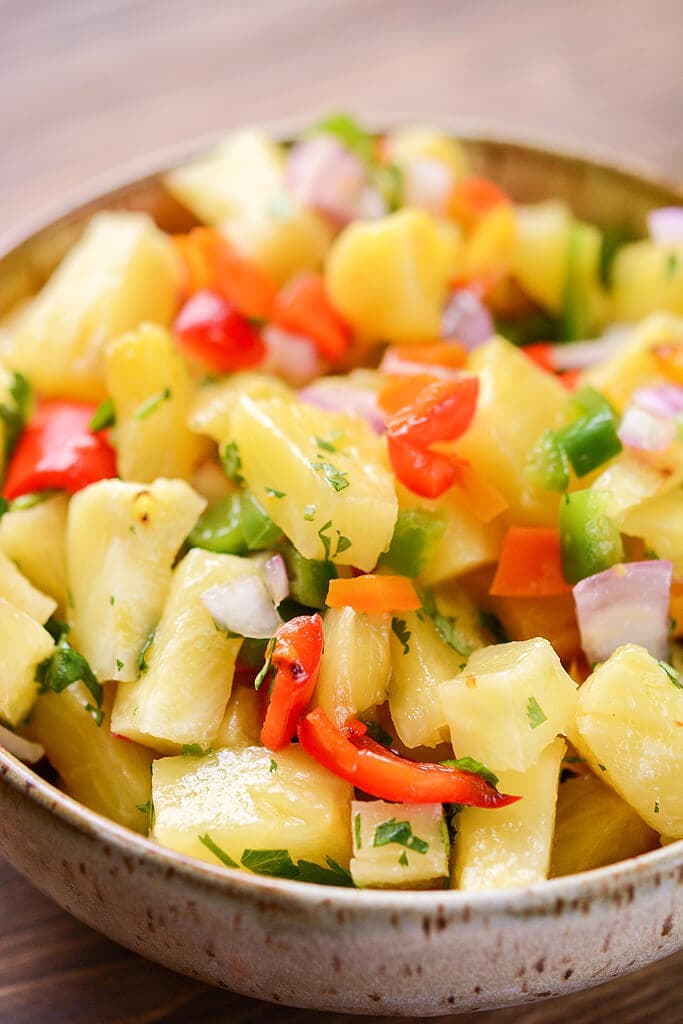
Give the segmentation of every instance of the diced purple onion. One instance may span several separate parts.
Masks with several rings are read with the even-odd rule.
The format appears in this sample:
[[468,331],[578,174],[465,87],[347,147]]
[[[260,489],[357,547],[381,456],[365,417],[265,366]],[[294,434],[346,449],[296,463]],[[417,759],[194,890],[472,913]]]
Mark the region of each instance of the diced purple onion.
[[554,369],[558,372],[570,370],[582,370],[593,366],[609,358],[617,352],[633,329],[623,324],[616,324],[611,327],[601,336],[597,338],[568,343],[553,345],[551,351],[551,361]]
[[422,208],[437,216],[444,215],[447,211],[449,198],[454,187],[454,176],[452,170],[441,161],[428,158],[418,158],[405,164],[403,168],[403,205]]
[[200,600],[218,626],[240,636],[257,639],[265,639],[273,636],[283,621],[276,610],[271,595],[262,575],[256,574],[236,578],[225,583],[210,587],[200,595]]
[[621,645],[630,642],[645,647],[654,658],[667,659],[669,638],[669,608],[673,563],[662,559],[616,565],[605,571],[582,580],[574,586],[573,591],[583,651],[590,663],[603,662]]
[[4,747],[8,752],[22,761],[29,764],[33,764],[39,762],[45,755],[45,751],[42,745],[29,741],[13,732],[0,724],[0,746]]
[[317,211],[327,217],[340,227],[359,217],[366,219],[382,216],[386,211],[386,206],[380,194],[368,186],[366,169],[361,160],[330,135],[322,135],[296,144],[289,150],[285,171],[286,184],[293,197],[303,206]]
[[657,243],[662,245],[683,243],[683,206],[671,206],[656,209],[649,212],[647,219],[649,232],[652,239]]
[[376,392],[370,388],[354,387],[340,384],[328,383],[323,379],[299,391],[298,396],[302,402],[329,411],[353,412],[364,418],[377,433],[382,433],[385,428],[385,417],[378,405]]
[[626,447],[647,451],[661,451],[667,449],[672,443],[676,434],[676,427],[672,420],[662,418],[635,404],[630,404],[626,409],[617,432],[622,444]]
[[265,582],[271,596],[273,602],[277,607],[285,598],[289,596],[290,590],[289,580],[286,565],[283,558],[280,554],[276,554],[267,560],[264,566],[264,572]]
[[269,326],[264,329],[262,336],[266,346],[266,355],[259,369],[280,376],[293,387],[301,387],[319,376],[326,369],[315,345],[311,339],[288,332],[273,326]]
[[495,333],[495,326],[489,310],[478,295],[472,289],[462,288],[453,292],[448,301],[442,314],[441,328],[443,338],[460,342],[466,349],[470,350],[488,341]]
[[668,418],[673,418],[683,413],[683,388],[669,383],[639,389],[634,392],[631,399],[634,404],[656,416]]

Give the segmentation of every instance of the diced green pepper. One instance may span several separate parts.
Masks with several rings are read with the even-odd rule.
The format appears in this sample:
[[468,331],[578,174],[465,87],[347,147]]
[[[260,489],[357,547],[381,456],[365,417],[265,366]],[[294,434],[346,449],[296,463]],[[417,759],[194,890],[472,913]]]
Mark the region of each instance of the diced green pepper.
[[578,224],[571,225],[567,246],[567,265],[560,317],[560,336],[562,340],[573,341],[590,337],[590,315],[588,298],[581,274],[582,250],[585,244],[584,225]]
[[410,577],[416,577],[424,568],[436,542],[442,537],[446,523],[438,516],[419,509],[410,509],[399,511],[389,549],[379,557],[379,566],[390,569],[397,573]]
[[565,495],[560,506],[559,524],[563,575],[568,582],[573,583],[602,571],[623,560],[623,548],[618,526],[606,512],[610,497],[608,492],[598,490],[586,489]]
[[534,485],[545,490],[554,491],[565,491],[569,483],[569,461],[565,450],[559,442],[556,432],[552,430],[547,430],[531,450],[527,459],[526,472]]
[[273,523],[253,497],[247,493],[241,492],[230,495],[208,508],[201,516],[188,538],[189,545],[221,553],[244,555],[249,551],[266,549],[275,546],[282,537],[282,531]]
[[586,415],[602,412],[608,412],[616,419],[617,414],[614,408],[605,395],[590,386],[586,385],[573,393],[570,399],[571,404],[575,407],[578,413]]
[[617,434],[616,424],[612,411],[604,410],[581,418],[557,432],[556,439],[558,444],[566,454],[577,476],[581,478],[622,451],[622,445]]
[[337,577],[336,567],[332,562],[305,558],[290,542],[286,541],[279,546],[279,550],[286,564],[290,586],[290,597],[300,604],[310,608],[324,609],[330,580]]
[[242,500],[242,527],[246,543],[249,550],[262,550],[274,547],[282,537],[282,531],[268,516],[261,506],[251,494],[241,494]]

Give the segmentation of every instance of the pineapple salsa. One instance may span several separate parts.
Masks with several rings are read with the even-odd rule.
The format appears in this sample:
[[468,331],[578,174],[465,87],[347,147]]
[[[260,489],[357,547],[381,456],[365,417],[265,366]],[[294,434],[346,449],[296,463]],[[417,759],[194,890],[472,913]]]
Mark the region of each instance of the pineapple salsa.
[[166,176],[166,189],[187,213],[188,232],[170,236],[142,212],[98,212],[40,292],[0,326],[0,423],[3,482],[0,527],[0,744],[28,762],[50,764],[65,790],[92,809],[183,854],[257,874],[356,887],[488,889],[519,886],[608,864],[683,837],[683,328],[683,208],[653,209],[642,237],[623,224],[602,229],[580,220],[560,199],[520,205],[494,182],[475,175],[459,142],[432,130],[405,127],[378,138],[341,114],[319,123],[288,147],[248,130]]

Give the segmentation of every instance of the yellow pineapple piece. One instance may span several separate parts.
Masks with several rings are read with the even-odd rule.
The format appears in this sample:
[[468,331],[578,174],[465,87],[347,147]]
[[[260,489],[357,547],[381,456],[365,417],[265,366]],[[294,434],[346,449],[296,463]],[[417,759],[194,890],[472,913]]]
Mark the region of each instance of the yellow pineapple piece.
[[676,442],[667,450],[652,457],[636,451],[625,450],[603,470],[591,484],[593,489],[604,491],[609,494],[609,503],[606,510],[608,515],[622,523],[629,513],[645,503],[677,488],[683,481],[683,444]]
[[497,772],[510,770],[524,772],[534,764],[544,749],[561,733],[565,734],[575,717],[577,685],[564,670],[556,654],[546,639],[535,639],[493,645],[473,652],[460,676],[440,684],[440,691],[456,756],[472,756]]
[[657,847],[659,840],[657,833],[647,826],[637,813],[610,788],[594,776],[582,775],[565,780],[559,787],[556,824],[552,852],[550,876],[555,877],[593,869],[630,857],[639,855]]
[[206,834],[238,865],[245,850],[287,850],[293,860],[303,859],[323,864],[328,855],[344,866],[348,866],[350,851],[350,811],[352,787],[321,767],[296,744],[274,754],[262,747],[217,750],[202,757],[169,757],[155,761],[153,766],[154,838],[162,845],[216,864],[218,860],[199,839]]
[[479,222],[466,242],[464,259],[465,275],[475,277],[483,274],[492,273],[503,275],[508,273],[517,241],[517,221],[513,205],[507,203],[501,203],[493,207]]
[[225,713],[212,744],[217,749],[228,747],[232,748],[254,746],[259,744],[261,727],[260,721],[259,694],[252,686],[241,685],[234,687],[226,707]]
[[391,622],[389,614],[369,615],[357,612],[349,606],[327,610],[324,619],[324,649],[313,704],[321,707],[332,721],[341,727],[350,718],[385,702],[391,668],[389,641]]
[[129,212],[104,212],[94,215],[81,239],[76,243],[47,283],[22,316],[12,335],[5,355],[9,366],[26,374],[38,392],[44,395],[98,400],[104,397],[104,349],[107,342],[144,321],[169,325],[177,309],[179,276],[177,258],[170,241],[145,214]]
[[606,662],[599,666],[580,688],[576,724],[580,751],[603,782],[612,787],[641,817],[651,828],[672,837],[683,837],[683,728],[683,691],[672,676],[643,648],[631,643],[618,648]]
[[144,806],[149,800],[151,793],[151,752],[135,744],[112,735],[110,728],[110,712],[115,687],[106,687],[103,705],[104,717],[100,727],[85,706],[92,703],[92,697],[82,683],[74,683],[61,693],[49,692],[39,697],[33,709],[29,733],[32,738],[43,745],[49,760],[59,773],[68,793],[93,810],[118,823],[139,832],[147,833],[149,816]]
[[480,376],[480,391],[477,409],[471,425],[455,446],[455,450],[496,486],[510,506],[510,518],[517,523],[540,525],[556,525],[560,496],[534,487],[525,471],[529,451],[544,432],[563,424],[567,402],[567,392],[556,379],[535,365],[518,348],[501,338],[496,338],[475,350],[469,359],[469,368]]
[[160,479],[149,485],[110,480],[91,485],[74,496],[70,502],[67,532],[67,547],[71,604],[69,616],[72,630],[70,640],[89,662],[99,680],[134,681],[137,677],[138,657],[152,629],[157,625],[171,579],[171,569],[176,553],[207,503],[183,481]]
[[674,567],[674,578],[680,578],[683,574],[683,531],[681,527],[683,511],[683,491],[679,486],[637,506],[626,513],[622,518],[621,529],[624,534],[643,539],[647,548],[656,551],[658,558],[672,560]]
[[511,640],[528,640],[539,636],[547,639],[560,659],[566,664],[576,656],[581,646],[573,594],[571,593],[541,597],[488,597],[486,601],[487,607],[500,619],[506,633]]
[[654,312],[666,310],[683,316],[683,245],[661,245],[648,238],[623,246],[615,257],[612,274],[613,317],[619,321],[636,321]]
[[331,301],[360,335],[368,339],[400,342],[432,339],[441,335],[441,315],[450,282],[457,272],[461,253],[461,243],[455,226],[438,220],[423,210],[408,208],[377,220],[353,222],[343,230],[334,243],[327,259],[325,275]]
[[680,341],[683,331],[683,318],[667,313],[653,313],[636,326],[615,354],[587,372],[586,382],[605,394],[618,409],[623,409],[633,392],[638,388],[664,383],[666,379],[653,351],[659,346]]
[[278,397],[286,397],[291,394],[290,389],[280,380],[265,374],[245,371],[233,374],[214,383],[204,385],[198,389],[195,395],[189,417],[189,427],[194,432],[211,438],[220,445],[232,437],[231,418],[232,414],[240,397],[246,395],[255,399]]
[[21,572],[37,589],[54,598],[62,615],[67,607],[66,531],[68,500],[65,494],[57,494],[28,508],[8,511],[0,520],[0,550],[17,565]]
[[401,167],[408,165],[416,160],[433,160],[443,164],[452,172],[454,181],[466,174],[466,158],[461,144],[438,130],[423,126],[408,126],[389,133],[385,136],[384,143],[387,159]]
[[54,646],[52,637],[34,618],[17,608],[4,598],[0,597],[0,692],[0,719],[12,726],[18,725],[31,709],[38,692],[35,677],[36,666],[50,655]]
[[241,638],[231,638],[217,628],[210,614],[200,600],[201,594],[212,586],[229,582],[237,577],[254,573],[254,563],[249,560],[196,548],[189,551],[174,571],[164,610],[149,651],[145,657],[147,667],[136,681],[119,685],[112,715],[113,731],[163,752],[174,753],[184,744],[198,744],[203,750],[212,743],[221,724],[231,690],[235,661],[242,642]]
[[106,385],[116,412],[115,442],[119,475],[122,479],[149,483],[158,477],[189,479],[201,449],[200,441],[186,426],[193,391],[187,370],[168,331],[156,325],[145,324],[109,343],[106,352]]
[[448,873],[450,846],[441,804],[400,804],[374,801],[354,801],[351,806],[354,842],[350,869],[355,885],[365,888],[436,888],[441,886]]
[[57,606],[56,601],[35,588],[19,570],[14,562],[9,559],[0,548],[0,596],[12,604],[16,608],[35,619],[39,623],[44,624],[53,613]]
[[258,400],[242,396],[232,414],[232,436],[241,457],[241,472],[249,488],[270,517],[283,530],[304,557],[319,559],[327,557],[339,564],[356,566],[366,572],[374,568],[380,554],[389,546],[397,513],[393,476],[386,465],[386,453],[382,442],[366,423],[355,416],[324,411],[299,402],[275,398]]
[[566,746],[563,740],[556,739],[542,751],[537,761],[524,771],[507,771],[499,773],[498,787],[501,791],[522,797],[516,803],[495,810],[466,807],[457,815],[453,887],[465,890],[478,890],[525,887],[546,879],[549,873],[560,769]]

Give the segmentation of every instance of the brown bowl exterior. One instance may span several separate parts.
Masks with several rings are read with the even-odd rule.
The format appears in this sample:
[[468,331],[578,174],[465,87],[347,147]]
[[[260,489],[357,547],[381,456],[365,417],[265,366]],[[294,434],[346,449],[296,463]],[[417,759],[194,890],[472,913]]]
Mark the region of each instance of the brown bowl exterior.
[[[203,981],[276,1003],[342,1012],[428,1016],[508,1005],[580,990],[643,966],[683,948],[683,841],[613,866],[519,890],[484,893],[353,891],[264,878],[201,863],[162,848],[82,807],[0,749],[0,853],[35,886],[85,923],[140,954]],[[499,181],[518,200],[565,197],[580,216],[598,223],[626,222],[643,231],[646,212],[654,206],[683,202],[676,188],[606,163],[530,145],[473,136],[465,139],[472,168]],[[167,229],[180,230],[188,224],[187,214],[164,193],[160,171],[205,146],[196,144],[157,162],[152,174],[132,169],[121,185],[104,184],[92,198],[45,218],[34,228],[0,242],[0,315],[38,288],[98,208],[144,209]],[[468,134],[449,124],[459,138]]]

